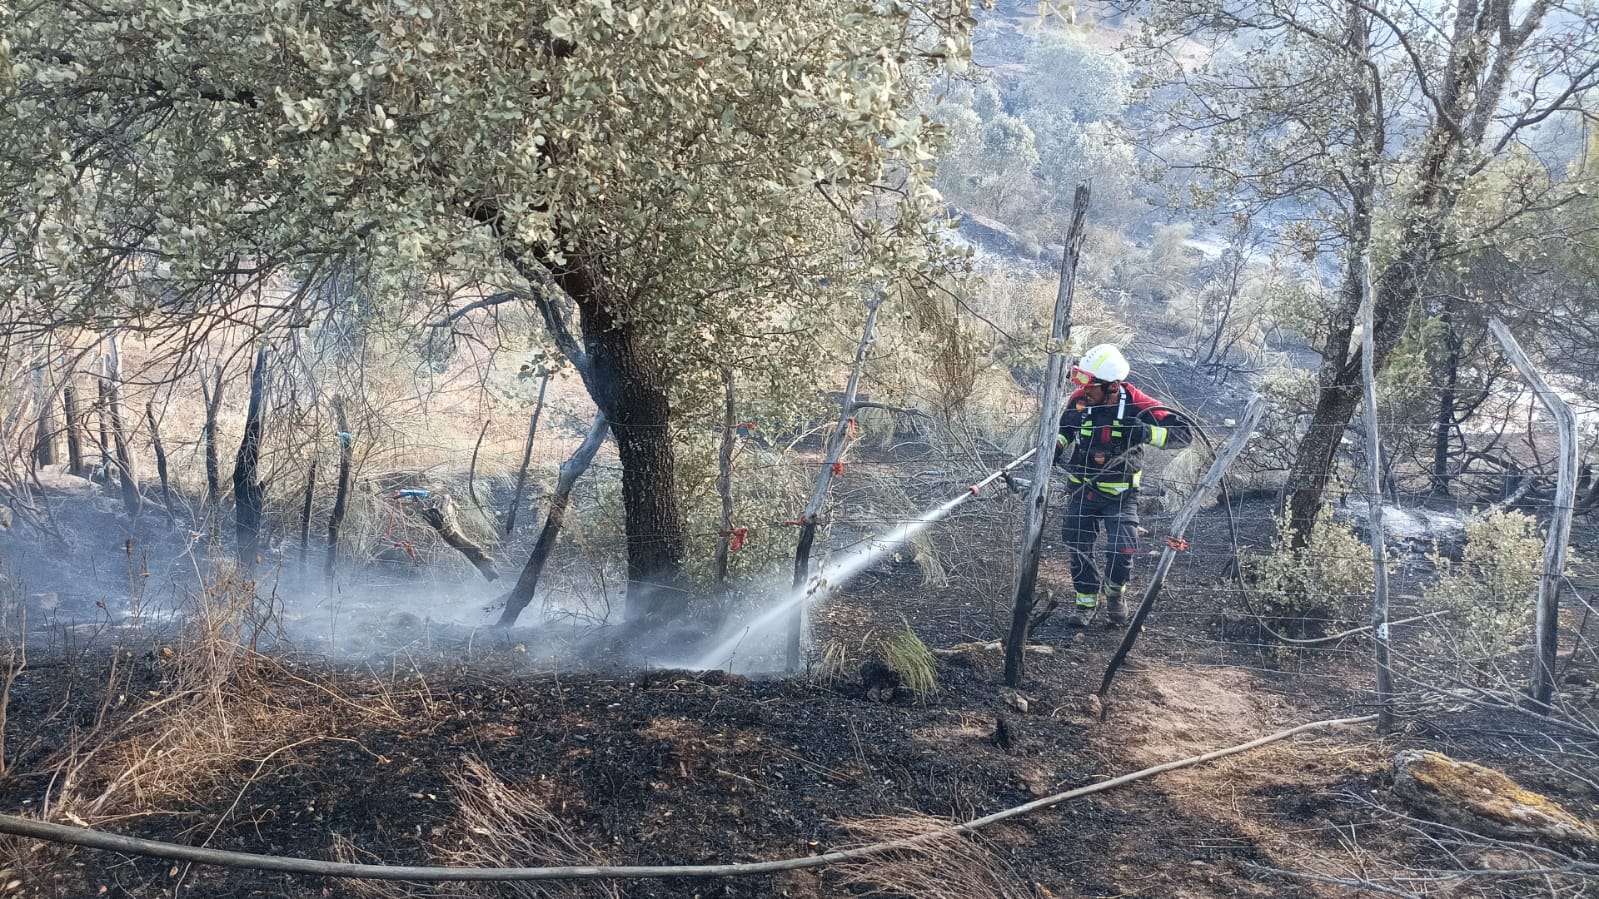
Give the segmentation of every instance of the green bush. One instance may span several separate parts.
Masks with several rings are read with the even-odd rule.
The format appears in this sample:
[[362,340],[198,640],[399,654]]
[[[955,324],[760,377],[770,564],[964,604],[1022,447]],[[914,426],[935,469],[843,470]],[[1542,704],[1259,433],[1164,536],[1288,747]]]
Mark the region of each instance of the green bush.
[[1279,520],[1278,536],[1266,554],[1245,553],[1240,559],[1256,605],[1253,611],[1272,620],[1274,629],[1294,637],[1318,635],[1333,623],[1351,621],[1363,617],[1374,588],[1374,574],[1371,549],[1348,525],[1335,520],[1326,505],[1317,516],[1308,545],[1295,550],[1287,526]]
[[1544,545],[1536,519],[1517,510],[1489,512],[1466,521],[1466,544],[1458,564],[1441,560],[1441,577],[1424,593],[1428,607],[1447,611],[1445,628],[1433,632],[1433,648],[1456,663],[1458,676],[1496,673],[1501,661],[1524,646],[1532,631],[1537,586],[1541,571]]

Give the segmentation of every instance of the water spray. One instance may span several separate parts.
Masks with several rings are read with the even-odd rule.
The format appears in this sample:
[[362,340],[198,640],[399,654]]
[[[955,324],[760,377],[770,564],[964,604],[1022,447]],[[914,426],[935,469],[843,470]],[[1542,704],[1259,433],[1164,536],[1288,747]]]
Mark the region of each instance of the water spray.
[[917,518],[903,523],[882,536],[836,552],[825,567],[809,579],[803,587],[791,591],[774,605],[687,666],[694,669],[733,668],[733,658],[745,640],[763,638],[794,613],[796,607],[806,606],[825,597],[889,553],[934,523],[946,517],[965,501],[979,495],[984,487],[1001,478],[1015,492],[1017,481],[1010,476],[1010,471],[1036,454],[1033,448]]

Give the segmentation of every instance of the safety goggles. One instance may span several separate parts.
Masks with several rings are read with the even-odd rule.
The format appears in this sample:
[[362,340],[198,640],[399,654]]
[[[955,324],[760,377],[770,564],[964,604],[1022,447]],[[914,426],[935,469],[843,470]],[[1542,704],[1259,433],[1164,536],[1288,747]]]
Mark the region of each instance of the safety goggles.
[[1095,383],[1105,383],[1097,378],[1090,372],[1080,367],[1074,365],[1070,371],[1069,378],[1070,382],[1081,388],[1085,388]]

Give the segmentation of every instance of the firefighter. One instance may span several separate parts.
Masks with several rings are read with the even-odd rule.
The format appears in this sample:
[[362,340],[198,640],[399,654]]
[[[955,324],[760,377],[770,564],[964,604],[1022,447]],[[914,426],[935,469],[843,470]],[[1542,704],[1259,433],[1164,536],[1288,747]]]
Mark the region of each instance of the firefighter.
[[[1117,347],[1106,343],[1089,349],[1070,373],[1074,391],[1066,402],[1057,433],[1055,464],[1064,468],[1068,494],[1063,513],[1063,538],[1068,547],[1076,600],[1066,624],[1085,628],[1099,607],[1103,592],[1108,627],[1125,626],[1128,616],[1125,592],[1137,546],[1138,500],[1145,447],[1176,449],[1188,445],[1194,436],[1192,426],[1185,418],[1127,382],[1131,366]],[[1091,555],[1102,523],[1106,533],[1106,563],[1103,581]]]

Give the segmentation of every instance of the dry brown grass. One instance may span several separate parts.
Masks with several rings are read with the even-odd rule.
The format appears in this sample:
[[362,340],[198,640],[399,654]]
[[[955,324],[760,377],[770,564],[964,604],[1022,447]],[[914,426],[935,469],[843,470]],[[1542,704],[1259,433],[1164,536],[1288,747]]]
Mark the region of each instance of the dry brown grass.
[[[605,856],[573,834],[553,807],[558,802],[548,781],[518,786],[504,782],[483,761],[470,755],[449,779],[459,808],[446,831],[430,844],[434,864],[456,867],[600,866],[611,863]],[[364,899],[505,897],[515,899],[614,899],[622,895],[619,884],[607,881],[536,881],[411,885],[377,881],[352,882],[352,890]],[[374,859],[346,839],[335,836],[334,856],[343,862],[370,862]]]
[[[945,834],[904,849],[869,856],[831,866],[827,871],[845,887],[841,894],[864,896],[913,896],[922,899],[1019,899],[1033,894],[1013,869],[976,837]],[[834,848],[845,849],[926,835],[949,827],[952,822],[926,815],[868,817],[844,822],[844,827],[856,839],[850,844]]]
[[[43,813],[47,817],[89,824],[205,806],[231,771],[250,771],[234,802],[269,768],[289,763],[296,748],[334,738],[346,720],[393,720],[397,715],[393,701],[350,700],[333,689],[295,677],[255,648],[259,640],[277,627],[277,610],[271,596],[263,597],[239,571],[224,564],[190,596],[182,630],[175,640],[143,652],[120,646],[114,649],[104,680],[101,706],[94,723],[52,761],[54,785]],[[135,689],[137,668],[152,666],[167,686],[160,691]],[[303,702],[304,687],[331,701]],[[229,819],[226,813],[218,818],[212,834]],[[298,681],[296,689],[284,690],[285,681]]]

